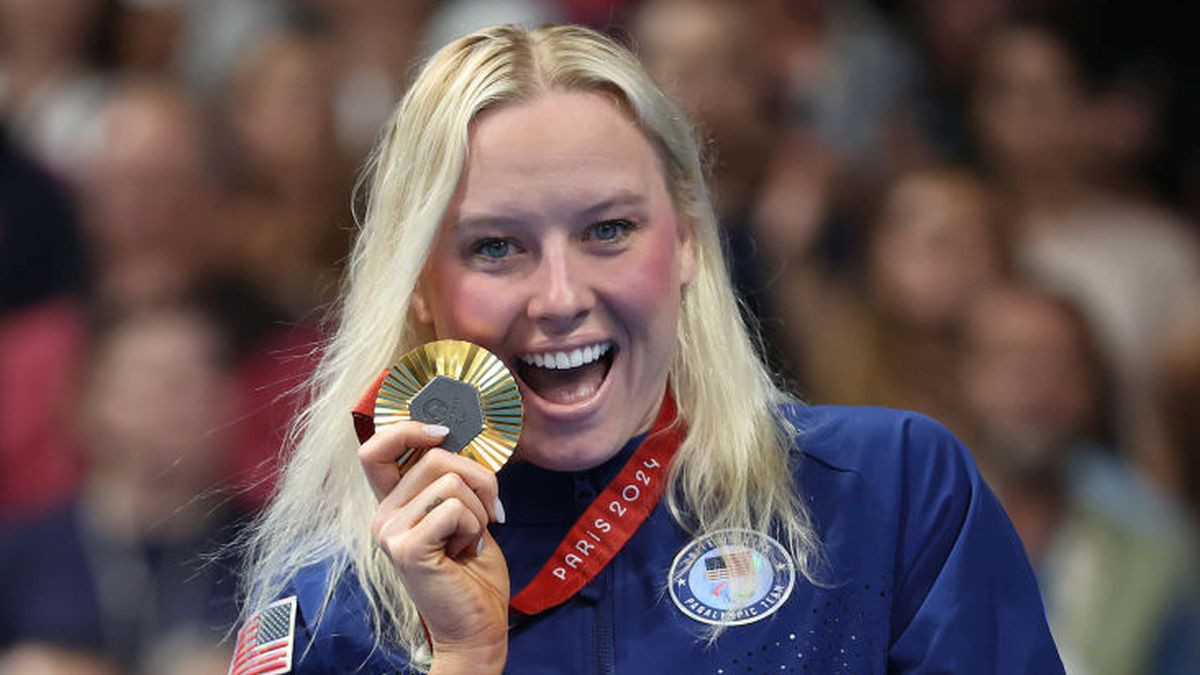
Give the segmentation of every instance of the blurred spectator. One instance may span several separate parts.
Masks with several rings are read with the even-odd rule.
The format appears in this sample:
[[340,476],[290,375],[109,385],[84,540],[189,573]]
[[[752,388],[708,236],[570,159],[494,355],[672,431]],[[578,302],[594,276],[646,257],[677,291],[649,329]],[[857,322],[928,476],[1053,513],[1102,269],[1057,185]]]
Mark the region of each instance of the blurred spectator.
[[[1185,6],[1171,0],[1143,0],[1139,2],[1081,2],[1077,0],[1055,0],[1049,5],[1061,8],[1056,24],[1067,35],[1088,72],[1096,97],[1091,107],[1108,108],[1098,113],[1108,119],[1092,126],[1110,126],[1114,134],[1102,142],[1137,151],[1136,175],[1123,175],[1121,187],[1133,186],[1166,199],[1193,224],[1200,224],[1200,185],[1194,180],[1200,173],[1200,131],[1195,123],[1196,111],[1200,109],[1200,78],[1196,77],[1196,54],[1193,25],[1186,17]],[[1113,111],[1111,96],[1115,91],[1120,101],[1117,105],[1123,112]]]
[[[1144,431],[1143,422],[1150,389],[1150,366],[1158,336],[1181,306],[1200,289],[1200,254],[1194,234],[1178,218],[1160,207],[1132,202],[1100,189],[1087,172],[1091,150],[1085,122],[1089,103],[1071,54],[1061,40],[1048,30],[1030,25],[1011,25],[991,37],[983,53],[974,101],[977,131],[990,166],[1009,197],[1018,225],[1015,238],[1018,265],[1027,275],[1072,297],[1098,329],[1097,339],[1115,369],[1122,398],[1119,423],[1124,444],[1133,444]],[[1154,471],[1162,458],[1144,457]]]
[[1149,182],[1148,168],[1157,149],[1164,141],[1161,135],[1161,122],[1167,96],[1163,90],[1169,85],[1165,77],[1152,68],[1129,64],[1103,83],[1093,95],[1086,120],[1089,172],[1104,189],[1134,202],[1148,202],[1153,209],[1154,189]]
[[712,182],[721,221],[726,227],[735,284],[766,339],[765,352],[774,369],[793,378],[807,394],[828,384],[813,383],[811,332],[843,301],[835,288],[862,268],[864,222],[877,206],[878,186],[891,181],[893,172],[925,160],[928,154],[899,139],[911,134],[909,108],[914,63],[903,39],[866,3],[779,2],[775,0],[741,3],[726,1],[650,0],[637,6],[630,23],[633,43],[651,75],[690,113],[712,144]]
[[214,98],[235,70],[240,59],[259,42],[262,36],[280,28],[296,13],[304,7],[307,1],[285,0],[167,0],[121,0],[130,5],[161,5],[173,2],[183,5],[186,14],[181,23],[178,48],[175,55],[178,73],[190,90],[206,98]]
[[235,68],[237,62],[257,41],[262,34],[278,29],[289,17],[288,7],[305,4],[284,0],[119,0],[123,10],[121,14],[122,61],[125,68],[173,77],[194,95],[207,99],[216,96]]
[[[296,277],[314,272],[316,245],[335,227],[330,219],[300,226],[285,236],[272,223],[248,225],[232,215],[232,203],[216,180],[215,159],[203,118],[187,96],[165,82],[141,80],[122,86],[104,108],[97,144],[83,173],[83,217],[94,260],[91,301],[105,311],[122,311],[190,299],[208,306],[231,332],[240,385],[234,458],[232,482],[257,486],[245,498],[256,504],[270,488],[273,462],[299,399],[294,391],[312,368],[317,333],[313,322],[297,324],[295,316],[311,309],[318,282],[300,289]],[[249,227],[286,239],[294,235],[300,242],[296,249],[281,248],[266,277],[272,285],[262,293],[247,280],[248,270],[264,259],[251,257],[264,252]],[[286,154],[296,148],[280,147],[275,136],[266,140],[268,157],[255,155],[253,169],[273,172],[294,170]],[[302,299],[285,298],[303,307],[291,315],[276,304],[295,291]],[[327,217],[335,196],[314,193]],[[246,196],[259,186],[246,184]],[[283,281],[272,275],[287,273]]]
[[1194,516],[1200,519],[1200,297],[1192,305],[1188,313],[1181,315],[1167,335],[1158,361],[1159,377],[1156,401],[1158,416],[1164,447],[1163,455],[1170,460],[1168,476],[1173,479],[1172,486],[1187,502]]
[[802,130],[827,153],[833,175],[830,187],[832,221],[842,231],[841,239],[850,244],[848,261],[861,264],[863,233],[878,205],[878,196],[901,172],[939,159],[918,125],[915,104],[920,78],[915,50],[909,38],[899,32],[873,2],[858,0],[831,2],[820,0],[753,0],[745,10],[755,19],[755,43],[771,66],[784,127],[791,131]]
[[1015,0],[914,0],[902,3],[905,21],[919,52],[921,68],[917,108],[913,111],[917,124],[938,156],[959,161],[968,158],[971,145],[970,127],[967,115],[970,92],[979,52],[987,37],[1012,14]]
[[650,74],[684,108],[711,144],[713,190],[723,224],[743,225],[753,207],[754,197],[762,182],[768,160],[779,135],[778,113],[769,97],[771,81],[755,38],[754,27],[743,6],[724,0],[650,0],[640,4],[630,23],[633,46]]
[[903,4],[909,30],[925,56],[923,64],[929,71],[924,75],[937,89],[948,93],[956,104],[966,100],[979,50],[987,36],[1011,13],[1014,0],[913,0]]
[[41,518],[0,531],[0,651],[33,644],[92,651],[119,664],[123,672],[182,672],[148,667],[168,661],[182,669],[185,664],[212,663],[211,673],[223,672],[229,654],[215,647],[235,618],[233,560],[202,558],[231,537],[234,520],[217,489],[228,431],[233,383],[221,330],[202,313],[181,309],[145,309],[122,317],[97,332],[74,418],[89,462],[79,499]]
[[61,422],[83,347],[84,321],[78,298],[83,273],[78,228],[70,200],[58,183],[10,143],[0,124],[0,521],[31,515],[65,499],[75,487],[81,466],[72,439]]
[[630,18],[631,41],[650,74],[686,110],[711,147],[711,187],[727,244],[732,274],[747,319],[760,324],[767,339],[765,354],[777,370],[793,374],[799,370],[778,339],[783,316],[803,316],[823,287],[838,231],[827,226],[834,169],[831,155],[808,129],[784,130],[779,102],[772,97],[772,77],[752,20],[743,5],[725,0],[651,0],[638,5]]
[[225,174],[229,192],[230,232],[237,242],[230,250],[243,274],[263,295],[292,318],[306,317],[335,292],[341,263],[349,248],[351,167],[337,141],[333,102],[334,85],[327,43],[297,31],[264,37],[240,64],[226,100],[225,113],[232,136],[232,162]]
[[[909,99],[915,74],[908,44],[867,2],[836,3],[759,0],[749,3],[715,0],[651,0],[638,5],[630,23],[634,46],[653,77],[687,110],[712,140],[714,190],[723,220],[738,223],[754,219],[764,252],[781,259],[776,250],[794,251],[829,235],[854,244],[854,234],[825,229],[831,219],[850,229],[875,205],[871,189],[891,179],[893,172],[928,157],[896,141],[910,132]],[[836,264],[858,252],[842,250]]]
[[1106,673],[1193,673],[1200,658],[1200,612],[1193,531],[1182,513],[1100,441],[1104,436],[1106,384],[1098,350],[1081,313],[1065,300],[1031,288],[1011,287],[990,292],[972,306],[963,368],[966,398],[981,428],[974,450],[985,476],[1002,501],[1024,543],[1041,583],[1052,630],[1069,672]]
[[956,367],[962,321],[969,308],[986,289],[1002,280],[1007,271],[1008,252],[997,207],[991,194],[974,174],[959,168],[934,168],[906,173],[886,194],[882,210],[871,236],[866,290],[861,298],[852,294],[827,297],[825,309],[792,326],[800,336],[796,340],[808,355],[805,361],[810,398],[816,402],[881,405],[914,409],[935,417],[961,435],[968,435],[969,425],[963,410]]
[[111,58],[105,40],[111,33],[112,2],[108,0],[0,0],[0,116],[6,120],[18,142],[40,162],[58,175],[69,175],[78,164],[87,123],[95,113],[105,89],[105,78],[98,68]]
[[[322,12],[332,27],[333,61],[338,76],[335,103],[339,143],[355,157],[365,156],[393,111],[412,74],[417,60],[428,56],[449,41],[483,26],[499,23],[516,23],[532,25],[562,21],[566,16],[552,0],[313,0],[314,7]],[[596,13],[584,1],[578,11]]]
[[902,107],[905,97],[911,94],[916,72],[911,46],[867,1],[849,0],[840,2],[772,0],[757,0],[747,5],[756,22],[755,32],[784,90],[785,106],[791,125],[811,128],[840,159],[850,165],[879,164],[890,118]]
[[249,284],[248,292],[231,299],[230,288],[223,289],[224,315],[246,328],[239,354],[240,401],[230,481],[242,488],[237,498],[251,509],[261,504],[273,486],[275,461],[301,397],[300,389],[315,364],[323,311],[340,281],[341,266],[351,241],[351,162],[338,142],[334,106],[336,65],[331,59],[332,44],[324,37],[306,31],[291,30],[267,36],[241,60],[224,101],[223,120],[229,133],[223,197],[228,240],[225,272]]
[[355,157],[365,157],[393,110],[407,84],[413,62],[422,53],[423,41],[430,16],[438,4],[430,0],[315,0],[316,7],[324,13],[330,24],[337,84],[335,107],[339,144]]
[[997,282],[1006,271],[1008,252],[1001,216],[992,194],[974,173],[960,168],[933,168],[907,173],[887,192],[880,219],[874,231],[870,251],[870,282],[875,304],[915,326],[943,330],[956,326],[982,290]]
[[217,221],[215,183],[200,114],[180,92],[164,82],[139,81],[121,86],[103,108],[95,146],[84,165],[81,184],[83,213],[87,242],[94,257],[94,297],[103,305],[126,308],[178,299],[197,288],[211,271],[221,242]]

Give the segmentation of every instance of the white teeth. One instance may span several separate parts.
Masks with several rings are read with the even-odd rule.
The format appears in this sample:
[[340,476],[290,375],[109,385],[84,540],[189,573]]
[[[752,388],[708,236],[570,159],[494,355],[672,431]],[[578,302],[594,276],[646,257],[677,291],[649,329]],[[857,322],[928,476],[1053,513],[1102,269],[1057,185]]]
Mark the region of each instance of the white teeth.
[[546,352],[523,355],[519,358],[526,364],[549,369],[561,369],[576,368],[595,361],[605,355],[611,347],[611,343],[603,342],[571,350],[570,352],[564,351]]

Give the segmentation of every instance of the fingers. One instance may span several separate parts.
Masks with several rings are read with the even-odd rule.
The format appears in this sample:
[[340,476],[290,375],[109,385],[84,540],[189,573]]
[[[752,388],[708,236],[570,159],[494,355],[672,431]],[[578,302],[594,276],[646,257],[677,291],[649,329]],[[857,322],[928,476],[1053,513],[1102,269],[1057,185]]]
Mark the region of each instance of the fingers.
[[398,462],[411,463],[411,453],[422,453],[440,443],[448,433],[448,429],[439,425],[428,425],[409,421],[394,424],[378,432],[359,447],[358,452],[360,462],[377,499],[382,500],[393,490],[400,480],[401,472]]
[[445,556],[459,558],[477,554],[481,548],[486,528],[475,512],[456,497],[435,500],[425,507],[420,507],[418,499],[407,507],[430,509],[414,524],[409,522],[408,508],[392,512],[387,520],[381,524],[375,535],[376,542],[401,569],[411,569],[435,565]]
[[474,494],[474,500],[463,500],[470,505],[478,504],[482,509],[484,525],[492,520],[504,522],[504,514],[498,498],[498,485],[495,474],[469,458],[437,448],[427,452],[399,481],[391,493],[381,501],[381,508],[386,501],[390,505],[399,506],[414,498],[429,485],[440,480],[447,480],[446,475],[453,475],[458,482],[447,486],[451,489],[441,497],[458,496],[459,482]]
[[[504,521],[504,513],[498,498],[498,484],[492,472],[470,459],[434,446],[446,437],[444,428],[430,427],[414,422],[401,422],[370,439],[359,448],[360,461],[379,503],[371,527],[372,538],[400,568],[422,563],[432,565],[448,556],[455,558],[474,554],[483,543],[488,523]],[[412,452],[422,453],[415,461],[404,459]],[[404,473],[397,461],[407,463],[412,467]]]
[[398,522],[411,528],[429,517],[445,504],[450,503],[455,510],[462,509],[474,520],[474,524],[467,529],[477,534],[483,530],[492,519],[479,496],[458,473],[443,473],[413,496],[403,489],[404,482],[381,502],[372,525],[372,531],[378,542],[380,532],[394,522]]

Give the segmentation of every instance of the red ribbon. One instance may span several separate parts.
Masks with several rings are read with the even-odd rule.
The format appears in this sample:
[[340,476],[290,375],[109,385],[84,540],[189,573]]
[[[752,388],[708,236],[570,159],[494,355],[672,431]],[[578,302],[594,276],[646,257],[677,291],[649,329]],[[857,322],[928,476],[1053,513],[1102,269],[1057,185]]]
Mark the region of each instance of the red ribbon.
[[391,369],[385,369],[377,378],[370,388],[352,410],[352,417],[356,434],[360,444],[364,443],[373,436],[376,431],[374,421],[374,410],[379,391]]
[[676,404],[668,389],[664,396],[659,414],[649,434],[616,476],[576,522],[545,565],[527,586],[511,599],[510,604],[514,610],[527,615],[536,614],[565,602],[594,578],[615,556],[654,510],[665,490],[668,466],[685,435],[683,424],[676,424]]

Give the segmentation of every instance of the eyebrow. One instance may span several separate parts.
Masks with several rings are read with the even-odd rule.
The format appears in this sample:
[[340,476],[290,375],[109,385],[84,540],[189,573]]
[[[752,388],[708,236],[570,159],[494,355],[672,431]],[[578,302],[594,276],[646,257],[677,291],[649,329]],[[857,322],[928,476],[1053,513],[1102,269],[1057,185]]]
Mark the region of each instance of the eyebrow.
[[582,216],[594,217],[599,215],[616,207],[626,207],[641,206],[645,204],[647,200],[643,194],[636,192],[625,190],[619,190],[612,196],[595,204],[581,212]]
[[[583,209],[576,214],[576,218],[583,219],[594,218],[612,209],[620,207],[641,207],[647,202],[647,198],[641,193],[622,189],[610,196]],[[469,214],[457,220],[454,225],[455,229],[464,230],[475,228],[491,226],[519,225],[531,219],[516,215],[482,214]]]

